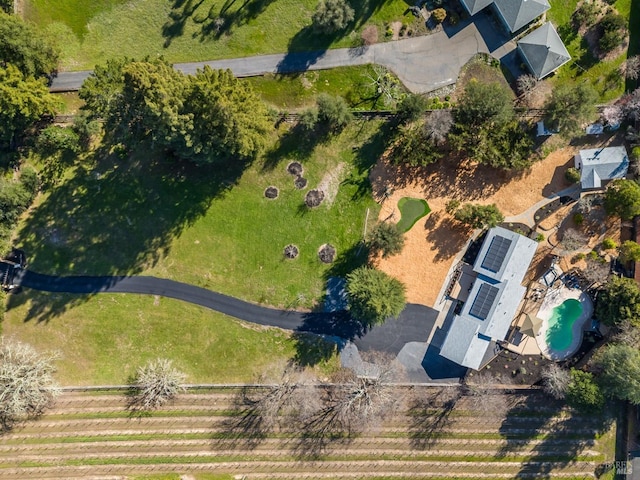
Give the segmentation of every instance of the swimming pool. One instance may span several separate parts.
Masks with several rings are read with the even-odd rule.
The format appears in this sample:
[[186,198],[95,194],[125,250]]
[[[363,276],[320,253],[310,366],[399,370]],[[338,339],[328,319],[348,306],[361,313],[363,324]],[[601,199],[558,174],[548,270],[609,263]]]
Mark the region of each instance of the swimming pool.
[[582,332],[587,322],[591,317],[593,312],[593,305],[591,300],[585,293],[578,289],[563,286],[548,289],[539,310],[537,316],[542,322],[539,330],[536,334],[536,340],[541,352],[548,358],[557,361],[567,359],[576,352],[582,341]]
[[566,300],[561,304],[553,308],[551,316],[548,321],[548,327],[546,333],[546,338],[547,344],[552,350],[561,351],[567,349],[573,341],[573,324],[582,316],[583,308],[581,302],[576,299],[571,298]]

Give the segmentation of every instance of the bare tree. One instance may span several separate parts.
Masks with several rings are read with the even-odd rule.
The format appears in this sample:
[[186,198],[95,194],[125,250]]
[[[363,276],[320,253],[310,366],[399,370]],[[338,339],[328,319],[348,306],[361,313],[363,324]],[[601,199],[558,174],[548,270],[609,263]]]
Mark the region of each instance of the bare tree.
[[620,67],[620,71],[622,75],[626,78],[630,80],[637,80],[640,76],[640,55],[638,55],[627,58]]
[[625,117],[625,113],[624,109],[622,105],[609,105],[603,109],[602,113],[602,117],[606,124],[613,126],[618,125],[623,121]]
[[30,345],[17,341],[0,338],[0,431],[11,429],[19,421],[30,418],[34,418],[42,414],[46,408],[50,406],[60,391],[53,377],[55,370],[53,363],[58,356],[50,353],[44,355],[38,354]]
[[447,136],[453,125],[453,116],[449,110],[435,110],[429,114],[425,122],[425,130],[428,137],[432,140],[435,145],[439,146],[445,143]]
[[524,97],[528,96],[531,92],[535,89],[539,82],[537,78],[530,74],[523,74],[518,77],[516,81],[516,86],[518,93]]
[[580,275],[591,285],[599,285],[605,283],[608,279],[611,273],[611,268],[610,263],[601,257],[594,258],[590,256],[586,256],[587,268],[580,272]]
[[171,360],[163,359],[156,359],[137,369],[137,372],[130,387],[130,397],[128,405],[131,410],[136,411],[149,411],[157,408],[163,405],[172,399],[179,393],[184,391],[183,383],[186,377],[184,373],[173,367]]
[[313,414],[304,425],[304,432],[296,449],[299,455],[317,457],[329,442],[338,439],[347,440],[354,434],[375,427],[390,413],[402,408],[406,399],[405,392],[392,384],[404,379],[404,368],[398,361],[383,353],[375,352],[365,356],[364,368],[357,374],[345,369],[340,372],[341,377],[323,390],[323,407]]
[[510,378],[503,376],[486,373],[477,373],[471,377],[467,377],[466,382],[466,392],[472,409],[487,413],[498,414],[502,414],[507,411],[509,406],[504,385],[508,385],[512,383]]
[[546,393],[556,399],[563,399],[565,396],[571,379],[569,371],[560,367],[559,365],[552,363],[541,372],[543,383],[543,388]]
[[587,237],[580,232],[574,229],[567,229],[564,233],[560,245],[565,251],[570,252],[578,250],[587,246]]

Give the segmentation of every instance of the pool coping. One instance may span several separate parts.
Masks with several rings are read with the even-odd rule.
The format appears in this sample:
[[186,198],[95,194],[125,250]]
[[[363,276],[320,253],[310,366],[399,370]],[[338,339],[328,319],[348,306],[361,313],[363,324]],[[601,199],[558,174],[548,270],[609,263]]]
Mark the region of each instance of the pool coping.
[[[547,358],[554,361],[560,361],[565,360],[575,353],[579,348],[583,339],[583,333],[589,329],[589,321],[593,314],[593,303],[591,299],[585,292],[580,289],[567,287],[564,285],[548,290],[536,316],[542,320],[542,325],[535,338],[542,354]],[[575,299],[581,302],[583,309],[582,313],[572,326],[572,332],[573,336],[571,344],[565,349],[558,351],[551,349],[547,343],[546,339],[546,335],[548,328],[548,323],[553,309],[568,299]]]

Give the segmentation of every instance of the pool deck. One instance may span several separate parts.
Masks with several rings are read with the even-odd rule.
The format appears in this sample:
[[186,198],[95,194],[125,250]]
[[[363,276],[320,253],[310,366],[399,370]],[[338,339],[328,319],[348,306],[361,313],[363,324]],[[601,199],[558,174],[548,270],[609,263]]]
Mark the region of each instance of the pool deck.
[[[569,288],[561,284],[560,286],[548,289],[539,310],[537,316],[543,320],[542,325],[536,336],[536,341],[543,355],[548,358],[555,361],[560,361],[569,357],[578,350],[582,341],[582,333],[590,327],[589,321],[593,313],[593,304],[590,298],[582,290],[574,288]],[[549,321],[556,306],[561,305],[566,299],[575,299],[580,301],[582,305],[582,313],[578,319],[574,322],[572,330],[573,336],[571,344],[565,349],[558,351],[551,349],[548,345],[546,339],[546,334],[549,327]]]

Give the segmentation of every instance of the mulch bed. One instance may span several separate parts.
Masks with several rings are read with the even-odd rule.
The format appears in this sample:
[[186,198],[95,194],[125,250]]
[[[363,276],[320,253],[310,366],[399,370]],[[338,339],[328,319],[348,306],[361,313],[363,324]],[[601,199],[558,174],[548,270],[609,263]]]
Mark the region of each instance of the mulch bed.
[[336,249],[330,244],[324,244],[319,248],[318,254],[320,261],[324,263],[332,263],[335,259],[336,253]]
[[303,189],[306,187],[308,182],[306,178],[305,178],[300,175],[298,175],[294,181],[294,184],[297,189]]
[[275,199],[278,197],[279,193],[278,187],[270,186],[266,188],[264,192],[264,196],[269,199]]
[[303,173],[303,166],[298,162],[292,162],[288,164],[287,168],[287,172],[292,175],[297,176],[301,176]]
[[306,195],[305,200],[305,204],[310,208],[316,207],[320,205],[324,199],[325,195],[323,191],[315,189],[309,191]]
[[292,244],[290,244],[285,247],[283,252],[286,259],[294,259],[298,256],[299,252],[299,251],[298,247]]

